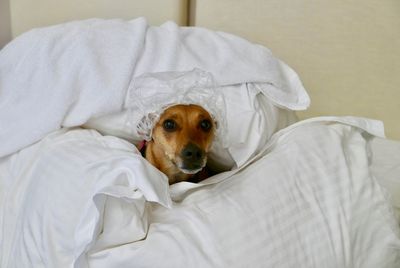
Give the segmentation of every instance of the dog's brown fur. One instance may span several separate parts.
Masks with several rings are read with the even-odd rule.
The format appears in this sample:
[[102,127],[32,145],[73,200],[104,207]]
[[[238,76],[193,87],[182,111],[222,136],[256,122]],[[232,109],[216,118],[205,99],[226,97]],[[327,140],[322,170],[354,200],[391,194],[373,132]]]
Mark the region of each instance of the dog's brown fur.
[[177,105],[167,108],[160,117],[158,123],[154,126],[152,134],[152,140],[148,142],[145,152],[145,156],[148,161],[161,171],[167,175],[170,184],[191,179],[195,174],[205,167],[207,159],[207,154],[212,143],[214,136],[215,125],[209,113],[201,107],[196,105]]

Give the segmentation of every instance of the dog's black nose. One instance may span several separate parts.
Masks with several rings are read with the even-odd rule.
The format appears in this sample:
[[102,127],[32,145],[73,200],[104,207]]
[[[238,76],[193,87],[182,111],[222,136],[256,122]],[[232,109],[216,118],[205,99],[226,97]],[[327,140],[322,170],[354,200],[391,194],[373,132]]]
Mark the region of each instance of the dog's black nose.
[[181,152],[181,157],[186,161],[192,161],[194,162],[199,161],[203,159],[205,153],[202,149],[195,145],[191,143],[189,143]]

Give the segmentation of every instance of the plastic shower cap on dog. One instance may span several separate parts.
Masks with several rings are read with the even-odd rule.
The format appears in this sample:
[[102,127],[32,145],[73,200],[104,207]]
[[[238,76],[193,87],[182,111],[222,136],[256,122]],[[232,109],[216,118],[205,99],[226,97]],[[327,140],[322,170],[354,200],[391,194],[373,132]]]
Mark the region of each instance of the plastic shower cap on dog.
[[151,73],[145,74],[135,78],[129,91],[126,106],[130,109],[128,120],[129,126],[141,137],[145,140],[151,140],[152,130],[159,119],[164,110],[174,105],[182,104],[186,105],[193,104],[200,106],[207,110],[215,122],[216,127],[215,138],[222,144],[227,143],[222,139],[226,130],[225,107],[224,101],[222,95],[217,89],[213,78],[210,73],[197,69],[191,71],[183,72],[169,72]]

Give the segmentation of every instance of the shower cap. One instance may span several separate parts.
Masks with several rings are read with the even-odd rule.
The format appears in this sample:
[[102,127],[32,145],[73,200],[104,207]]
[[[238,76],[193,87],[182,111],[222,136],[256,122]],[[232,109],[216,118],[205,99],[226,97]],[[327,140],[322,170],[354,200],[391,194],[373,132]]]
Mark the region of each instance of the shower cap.
[[129,109],[128,126],[140,137],[147,141],[151,140],[153,128],[158,121],[162,113],[169,107],[180,104],[186,105],[193,104],[198,105],[205,109],[211,116],[215,123],[216,128],[215,135],[215,140],[224,145],[226,142],[223,138],[226,133],[225,103],[222,95],[217,88],[212,75],[208,72],[196,68],[192,70],[184,72],[170,72],[150,73],[144,74],[134,79],[131,87],[128,92],[127,101],[126,105]]

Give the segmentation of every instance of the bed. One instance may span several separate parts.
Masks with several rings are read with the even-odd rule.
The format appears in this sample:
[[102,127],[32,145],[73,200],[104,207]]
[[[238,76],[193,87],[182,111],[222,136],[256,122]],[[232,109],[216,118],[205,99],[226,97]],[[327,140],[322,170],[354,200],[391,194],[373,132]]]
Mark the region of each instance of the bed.
[[[234,1],[150,1],[87,1],[83,7],[69,0],[58,7],[46,0],[38,1],[34,9],[31,2],[10,0],[7,16],[11,40],[0,52],[0,267],[400,267],[400,147],[398,75],[400,59],[398,25],[400,21],[395,12],[400,6],[393,1],[384,1],[376,8],[371,1],[355,4],[332,1],[323,4],[316,1]],[[188,102],[209,107],[219,125],[209,158],[209,165],[219,173],[198,183],[182,182],[169,185],[166,177],[143,158],[135,145],[143,140],[136,127],[159,106]],[[367,18],[373,13],[378,29]]]

